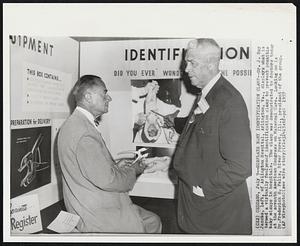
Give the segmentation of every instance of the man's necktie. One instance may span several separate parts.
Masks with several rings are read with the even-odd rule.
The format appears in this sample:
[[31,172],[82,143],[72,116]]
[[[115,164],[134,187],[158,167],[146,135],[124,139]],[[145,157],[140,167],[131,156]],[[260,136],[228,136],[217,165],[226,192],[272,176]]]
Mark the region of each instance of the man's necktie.
[[195,116],[194,112],[195,110],[198,106],[198,102],[200,101],[202,94],[202,89],[197,95],[196,97],[193,105],[190,112],[186,123],[181,134],[181,138],[183,137],[189,128],[189,127],[195,120]]
[[188,120],[189,123],[193,123],[195,119],[195,114],[194,112],[195,110],[198,106],[198,102],[200,101],[202,94],[202,89],[197,95],[194,102],[193,106],[191,110],[191,114],[189,118],[189,122]]
[[100,117],[98,117],[94,119],[94,124],[95,122],[96,127],[98,127],[100,121]]
[[195,108],[194,109],[198,106],[198,102],[199,102],[202,96],[202,90],[200,90],[200,91],[197,95],[195,101],[196,99]]

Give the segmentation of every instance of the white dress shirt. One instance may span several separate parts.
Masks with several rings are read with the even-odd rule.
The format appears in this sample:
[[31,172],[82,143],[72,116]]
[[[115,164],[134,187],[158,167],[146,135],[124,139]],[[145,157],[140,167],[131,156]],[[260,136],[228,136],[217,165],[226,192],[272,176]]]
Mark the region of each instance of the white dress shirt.
[[209,105],[206,100],[205,98],[211,89],[219,79],[221,76],[221,72],[220,72],[210,80],[208,84],[206,84],[204,88],[202,90],[202,94],[201,98],[198,103],[198,107],[195,109],[194,113],[197,114],[204,113],[209,109]]

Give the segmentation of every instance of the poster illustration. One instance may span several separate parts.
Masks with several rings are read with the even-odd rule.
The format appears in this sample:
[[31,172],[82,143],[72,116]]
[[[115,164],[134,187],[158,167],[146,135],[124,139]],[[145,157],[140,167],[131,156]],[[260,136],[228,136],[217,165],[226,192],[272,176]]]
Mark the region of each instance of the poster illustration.
[[18,129],[12,129],[11,132],[11,198],[18,196],[38,188],[51,182],[51,129],[50,125],[45,127],[28,128]]
[[175,118],[179,113],[181,106],[180,96],[181,94],[181,81],[178,79],[159,79],[155,80],[131,80],[132,96],[132,107],[134,124],[133,129],[133,143],[151,143],[155,146],[157,144],[164,144],[174,146],[177,141],[179,136],[172,125],[167,121],[171,118]]

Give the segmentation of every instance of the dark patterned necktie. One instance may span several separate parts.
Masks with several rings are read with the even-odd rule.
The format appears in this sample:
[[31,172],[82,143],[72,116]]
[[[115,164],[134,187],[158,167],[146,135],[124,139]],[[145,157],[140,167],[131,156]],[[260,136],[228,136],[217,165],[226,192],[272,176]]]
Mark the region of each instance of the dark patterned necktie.
[[202,90],[200,90],[200,91],[197,95],[195,100],[196,100],[194,111],[197,107],[198,105],[198,103],[200,100],[202,96]]
[[194,112],[195,110],[198,106],[198,102],[200,101],[202,94],[202,89],[197,95],[194,102],[193,107],[192,107],[189,119],[189,121],[187,122],[192,123],[193,123],[195,119],[195,114]]
[[187,121],[181,134],[181,139],[183,138],[190,126],[195,120],[195,116],[194,112],[195,110],[198,106],[198,102],[200,101],[202,94],[202,89],[197,95],[195,99],[194,103],[189,114]]

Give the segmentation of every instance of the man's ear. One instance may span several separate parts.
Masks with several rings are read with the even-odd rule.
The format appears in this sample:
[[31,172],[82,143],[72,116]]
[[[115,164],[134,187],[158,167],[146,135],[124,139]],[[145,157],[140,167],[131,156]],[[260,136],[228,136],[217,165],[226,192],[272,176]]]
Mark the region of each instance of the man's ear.
[[211,62],[208,64],[208,66],[209,70],[213,70],[215,66],[215,64]]
[[210,62],[212,63],[209,63],[208,67],[210,71],[218,71],[219,66],[218,65],[218,64],[214,62]]
[[85,101],[89,103],[93,102],[92,101],[92,96],[91,92],[87,91],[84,96]]

